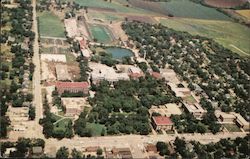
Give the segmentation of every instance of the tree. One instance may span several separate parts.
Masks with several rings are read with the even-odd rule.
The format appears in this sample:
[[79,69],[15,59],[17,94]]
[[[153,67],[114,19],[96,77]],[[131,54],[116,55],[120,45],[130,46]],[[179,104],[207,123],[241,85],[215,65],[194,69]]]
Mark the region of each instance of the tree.
[[81,159],[82,157],[82,153],[79,151],[78,151],[74,148],[71,153],[72,158],[77,159]]
[[16,155],[15,153],[16,157],[25,157],[26,153],[28,152],[28,148],[30,147],[31,140],[29,139],[23,138],[19,138],[16,145],[16,150],[17,148],[16,153],[17,151]]
[[186,151],[186,142],[178,137],[177,137],[174,142],[174,146],[177,147],[174,149],[178,152],[183,156],[185,155]]
[[202,133],[202,134],[206,132],[207,130],[205,125],[201,123],[200,122],[197,126],[197,129],[198,133]]
[[31,102],[33,99],[33,94],[29,93],[26,95],[26,101]]
[[1,116],[0,119],[0,124],[1,122],[0,126],[1,130],[0,131],[1,135],[0,138],[3,138],[7,136],[7,128],[10,124],[10,122],[9,118],[5,116]]
[[28,111],[29,117],[30,120],[34,120],[35,118],[35,108],[32,106],[29,107],[29,113]]
[[168,155],[169,153],[168,147],[166,143],[164,142],[157,142],[156,146],[157,148],[157,150],[161,156]]
[[69,156],[69,152],[68,148],[64,147],[62,147],[57,151],[56,156],[56,158],[59,159],[67,159]]
[[98,156],[102,155],[103,151],[101,148],[98,148],[97,150],[97,154]]
[[12,93],[16,92],[19,87],[15,82],[14,80],[11,82],[10,91]]
[[148,68],[147,64],[145,62],[142,62],[138,63],[138,65],[143,72],[146,72]]

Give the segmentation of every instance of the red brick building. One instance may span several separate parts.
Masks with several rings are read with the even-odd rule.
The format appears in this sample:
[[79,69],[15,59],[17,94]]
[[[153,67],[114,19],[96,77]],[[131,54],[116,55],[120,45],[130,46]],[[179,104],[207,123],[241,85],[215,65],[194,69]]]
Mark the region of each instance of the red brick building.
[[167,131],[168,130],[172,130],[173,128],[173,123],[169,117],[161,116],[153,116],[152,119],[152,124],[155,130],[163,130]]
[[56,88],[59,94],[61,94],[65,92],[66,91],[73,93],[82,92],[85,94],[88,94],[89,89],[89,85],[88,82],[57,82],[56,84]]

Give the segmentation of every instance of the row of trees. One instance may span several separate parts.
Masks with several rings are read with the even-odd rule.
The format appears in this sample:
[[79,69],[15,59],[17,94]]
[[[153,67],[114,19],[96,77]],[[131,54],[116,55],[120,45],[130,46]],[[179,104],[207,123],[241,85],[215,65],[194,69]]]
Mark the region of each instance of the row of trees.
[[[167,158],[180,158],[178,157],[185,158],[209,158],[213,159],[226,158],[249,158],[249,140],[250,136],[249,135],[241,139],[240,137],[239,137],[235,139],[221,139],[219,142],[206,144],[201,144],[200,142],[196,141],[190,141],[188,142],[181,138],[177,137],[171,146],[168,144],[165,143],[160,141],[156,143],[157,150],[161,156],[165,156]],[[170,152],[171,147],[175,150]]]
[[[33,46],[32,46],[35,34],[31,31],[32,27],[32,8],[30,0],[18,0],[15,2],[19,3],[19,8],[7,8],[3,6],[1,8],[1,23],[3,19],[3,23],[1,25],[1,36],[1,46],[4,45],[9,48],[0,53],[0,90],[1,118],[0,116],[1,124],[1,137],[7,137],[7,128],[10,123],[9,119],[5,115],[7,109],[10,104],[15,107],[20,107],[24,105],[24,103],[31,102],[33,99],[33,95],[29,93],[22,91],[23,81],[28,79],[23,78],[26,71],[29,75],[28,80],[32,80],[34,70],[34,66],[32,63],[31,58],[33,55]],[[34,119],[33,109],[30,112],[30,120]],[[7,23],[11,24],[10,30],[3,29],[6,27]],[[28,48],[23,47],[22,44],[28,45]]]
[[[88,155],[86,156],[82,154],[82,152],[75,149],[74,148],[71,152],[71,157],[75,159],[104,159],[104,157],[102,155],[102,149],[97,149],[97,156]],[[65,147],[61,147],[60,150],[59,148],[56,154],[56,159],[66,159],[70,157],[69,149]]]

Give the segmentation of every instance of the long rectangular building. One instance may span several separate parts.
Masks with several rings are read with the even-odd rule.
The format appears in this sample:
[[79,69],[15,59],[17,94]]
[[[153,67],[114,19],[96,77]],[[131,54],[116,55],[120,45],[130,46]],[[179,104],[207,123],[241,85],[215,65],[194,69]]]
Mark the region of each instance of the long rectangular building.
[[56,84],[56,88],[59,94],[61,94],[65,92],[66,91],[70,92],[71,93],[76,93],[81,92],[85,94],[88,94],[89,89],[89,85],[88,82],[57,82]]

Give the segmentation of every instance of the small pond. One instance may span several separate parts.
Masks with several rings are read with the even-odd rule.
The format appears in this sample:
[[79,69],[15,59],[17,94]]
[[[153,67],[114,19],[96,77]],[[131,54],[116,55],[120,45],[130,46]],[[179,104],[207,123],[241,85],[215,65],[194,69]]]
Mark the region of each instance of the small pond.
[[132,57],[134,55],[132,51],[127,49],[116,47],[109,47],[111,48],[106,48],[105,51],[110,54],[111,54],[114,59],[116,59],[121,60],[122,58],[127,56]]

